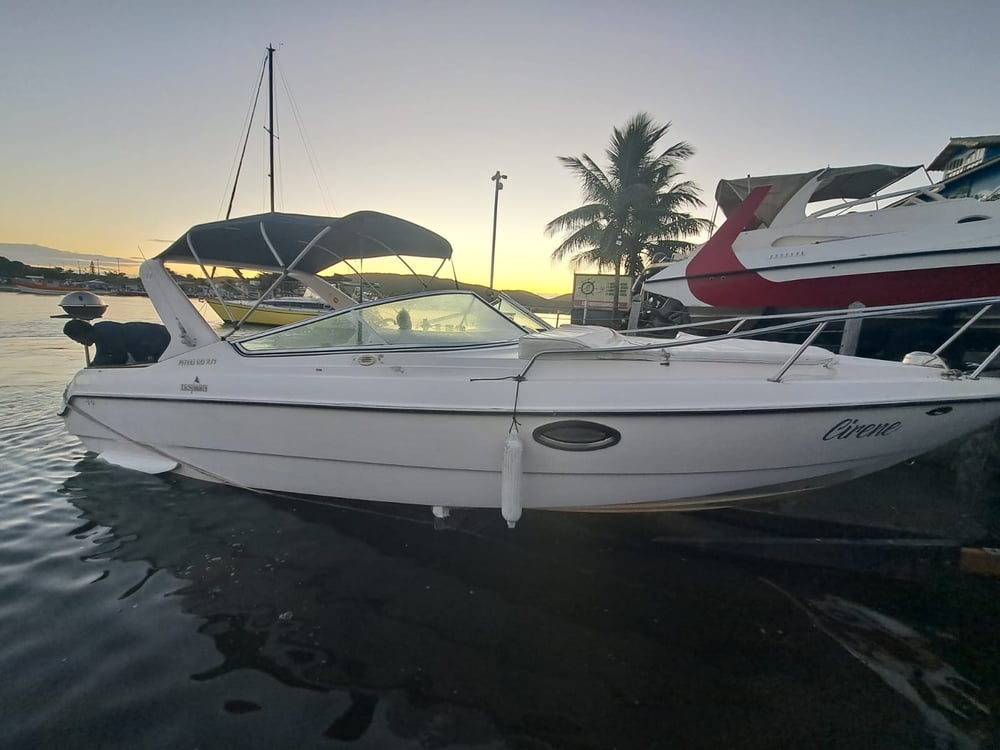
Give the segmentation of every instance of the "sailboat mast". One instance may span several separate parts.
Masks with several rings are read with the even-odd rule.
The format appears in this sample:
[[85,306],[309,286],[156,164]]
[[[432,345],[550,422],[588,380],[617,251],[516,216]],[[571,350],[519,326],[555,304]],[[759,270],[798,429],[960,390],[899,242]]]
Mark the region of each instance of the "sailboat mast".
[[251,111],[247,125],[242,148],[236,170],[228,206],[225,217],[227,221],[231,216],[235,196],[254,122],[256,121],[256,113],[260,99],[260,95],[265,71],[268,71],[269,100],[268,98],[269,120],[266,130],[269,136],[270,158],[269,170],[270,198],[270,211],[274,213],[274,139],[273,62],[273,53],[275,49],[269,45],[267,49],[268,55],[265,62],[261,67],[258,83],[254,96]]
[[268,74],[269,86],[268,90],[269,114],[269,125],[268,129],[269,137],[269,179],[270,201],[270,212],[274,212],[274,184],[275,180],[274,171],[274,101],[273,94],[274,90],[273,79],[273,52],[276,50],[269,44],[267,49],[268,53]]

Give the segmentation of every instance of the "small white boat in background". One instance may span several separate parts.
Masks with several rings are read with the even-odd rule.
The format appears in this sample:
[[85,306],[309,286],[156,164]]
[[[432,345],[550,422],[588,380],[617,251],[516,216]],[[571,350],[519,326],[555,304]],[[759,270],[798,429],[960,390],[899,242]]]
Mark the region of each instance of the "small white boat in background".
[[[196,227],[141,269],[142,280],[172,342],[156,364],[81,369],[66,390],[62,417],[87,448],[113,464],[150,473],[168,472],[257,490],[431,506],[439,515],[454,507],[497,508],[512,526],[524,509],[649,510],[705,508],[837,483],[907,460],[985,426],[1000,416],[1000,380],[933,367],[840,356],[812,346],[745,340],[742,333],[707,338],[685,335],[670,340],[630,336],[590,325],[546,330],[513,305],[494,306],[468,291],[428,292],[357,305],[278,329],[226,339],[201,317],[166,268],[172,262],[256,268],[294,277],[321,296],[329,291],[317,274],[344,257],[450,256],[448,241],[420,226],[382,214],[363,212],[342,218],[268,214]],[[910,361],[936,364],[928,354]]]
[[[973,198],[944,198],[933,184],[885,194],[877,193],[920,168],[877,165],[820,169],[813,172],[727,180],[719,182],[715,196],[728,221],[689,258],[668,264],[645,279],[642,290],[656,301],[651,306],[675,312],[683,309],[696,322],[737,315],[845,309],[854,303],[872,307],[985,297],[1000,294],[1000,201],[984,201]],[[835,200],[849,201],[806,214],[808,204]]]

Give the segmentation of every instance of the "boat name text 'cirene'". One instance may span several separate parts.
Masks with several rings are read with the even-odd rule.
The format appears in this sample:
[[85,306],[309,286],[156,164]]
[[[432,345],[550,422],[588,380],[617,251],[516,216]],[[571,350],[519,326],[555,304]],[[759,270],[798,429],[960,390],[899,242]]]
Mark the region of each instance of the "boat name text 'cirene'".
[[890,435],[898,431],[903,424],[899,421],[887,423],[871,423],[867,424],[859,423],[857,419],[847,418],[839,422],[827,431],[823,437],[824,441],[836,439],[882,437]]

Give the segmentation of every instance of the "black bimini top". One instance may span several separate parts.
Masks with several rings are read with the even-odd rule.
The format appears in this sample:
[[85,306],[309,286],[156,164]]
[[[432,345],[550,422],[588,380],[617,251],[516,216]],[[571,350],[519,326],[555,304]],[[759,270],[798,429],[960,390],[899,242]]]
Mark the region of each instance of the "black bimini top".
[[344,260],[404,256],[449,259],[453,253],[450,243],[438,234],[409,221],[373,211],[359,211],[340,218],[280,213],[268,213],[197,225],[157,256],[159,260],[255,269],[293,269],[316,274]]

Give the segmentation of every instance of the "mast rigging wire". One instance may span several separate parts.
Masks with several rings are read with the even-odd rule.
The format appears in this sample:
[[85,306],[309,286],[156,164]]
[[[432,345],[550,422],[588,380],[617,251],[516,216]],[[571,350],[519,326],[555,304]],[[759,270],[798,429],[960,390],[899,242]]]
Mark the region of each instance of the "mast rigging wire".
[[226,221],[230,218],[241,171],[245,156],[250,135],[250,131],[260,96],[264,76],[267,66],[267,57],[265,56],[249,115],[244,124],[243,135],[243,143],[238,162],[236,166],[232,189],[225,217]]

